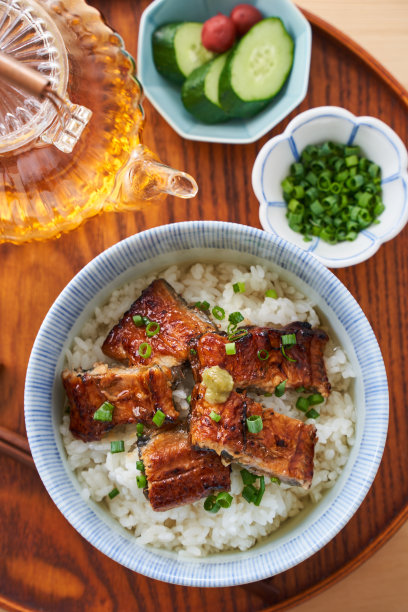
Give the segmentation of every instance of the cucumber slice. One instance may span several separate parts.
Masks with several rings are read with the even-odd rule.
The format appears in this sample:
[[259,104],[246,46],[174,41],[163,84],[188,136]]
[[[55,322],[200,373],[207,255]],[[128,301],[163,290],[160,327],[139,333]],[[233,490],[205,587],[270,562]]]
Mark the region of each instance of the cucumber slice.
[[202,122],[212,124],[228,120],[229,116],[221,107],[219,100],[219,79],[227,59],[228,53],[224,53],[207,63],[193,71],[185,81],[182,87],[181,94],[182,100],[186,109]]
[[253,26],[232,51],[227,61],[220,78],[220,101],[223,108],[227,113],[236,117],[250,117],[262,110],[281,89],[288,77],[293,64],[294,48],[294,42],[279,18],[272,17],[264,19]]
[[212,59],[215,54],[205,49],[201,42],[201,32],[203,24],[194,22],[174,22],[162,26],[155,30],[152,37],[152,46],[154,62],[158,71],[161,75],[174,82],[181,84],[190,73],[198,67]]

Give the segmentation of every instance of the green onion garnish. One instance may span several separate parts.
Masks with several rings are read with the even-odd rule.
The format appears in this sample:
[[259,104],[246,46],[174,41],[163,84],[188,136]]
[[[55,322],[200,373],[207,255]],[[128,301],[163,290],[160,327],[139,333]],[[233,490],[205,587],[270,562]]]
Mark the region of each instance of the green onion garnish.
[[157,410],[152,420],[154,424],[158,427],[161,427],[165,420],[165,415],[160,409],[158,410]]
[[278,298],[278,294],[277,294],[276,290],[272,289],[265,291],[265,297],[276,299]]
[[137,436],[141,436],[143,433],[144,427],[143,423],[137,423],[136,428]]
[[285,350],[284,346],[282,346],[281,349],[282,354],[288,361],[292,362],[296,362],[297,360],[288,356]]
[[286,334],[282,335],[281,340],[283,346],[287,346],[289,348],[295,345],[296,345],[296,336],[293,332],[292,334]]
[[308,396],[308,399],[309,405],[317,405],[324,402],[324,400],[323,396],[319,393],[316,393]]
[[210,308],[210,304],[206,301],[205,300],[201,302],[197,302],[194,306],[200,310],[205,311],[209,309]]
[[276,483],[278,485],[282,484],[281,483],[280,479],[277,477],[271,477],[271,479],[270,479],[272,483]]
[[257,352],[257,356],[259,360],[266,361],[269,357],[269,353],[267,350],[263,349],[262,349]]
[[140,327],[144,325],[144,321],[142,316],[140,315],[136,315],[132,317],[134,323],[136,327]]
[[242,495],[247,502],[250,503],[253,501],[257,494],[257,489],[251,484],[249,484],[244,487],[242,491]]
[[142,474],[143,475],[140,475],[136,476],[137,487],[139,488],[143,488],[146,486],[147,482],[146,476]]
[[191,347],[190,352],[192,355],[196,355],[197,353],[197,352],[193,347],[192,349]]
[[298,386],[300,387],[296,387],[295,390],[296,392],[301,393],[305,391],[305,387],[303,386]]
[[284,380],[276,386],[275,391],[275,396],[277,397],[281,397],[284,395],[285,391],[286,384],[287,380]]
[[230,332],[228,336],[228,340],[233,341],[237,340],[248,335],[248,330],[244,329],[234,329],[236,330]]
[[233,498],[228,492],[221,492],[216,496],[216,501],[221,507],[225,508],[229,508],[231,505]]
[[114,440],[116,441],[111,441],[111,452],[112,454],[117,453],[124,452],[125,449],[123,440]]
[[215,495],[209,495],[204,502],[204,509],[209,512],[214,513],[218,512],[221,506],[216,502],[216,498]]
[[235,342],[225,343],[225,350],[227,355],[235,355],[236,353],[236,347]]
[[159,333],[160,331],[160,325],[159,323],[154,321],[150,321],[146,327],[146,336],[148,337],[152,337]]
[[265,491],[265,481],[264,476],[261,476],[260,479],[260,485],[259,490],[253,503],[255,504],[253,505],[259,506],[260,504]]
[[244,316],[238,311],[231,313],[228,318],[229,322],[233,325],[236,326],[241,322],[244,320]]
[[262,417],[259,415],[251,415],[250,417],[246,419],[247,428],[250,433],[259,433],[263,428],[263,424]]
[[210,416],[211,419],[216,422],[219,422],[221,418],[221,415],[218,413],[214,411],[211,411],[209,416]]
[[113,417],[113,413],[114,407],[110,402],[106,401],[96,410],[93,416],[93,419],[97,421],[106,422],[111,422]]
[[303,412],[307,412],[307,411],[309,408],[309,403],[308,398],[304,397],[299,397],[297,400],[296,404],[296,408],[302,411]]
[[307,418],[311,418],[315,419],[319,417],[320,416],[318,412],[314,409],[312,408],[306,412],[306,416]]
[[112,499],[118,495],[119,494],[119,490],[116,488],[114,488],[108,495],[110,499]]
[[244,293],[245,291],[245,283],[243,282],[237,282],[233,284],[233,289],[235,293]]
[[190,405],[192,397],[191,394],[187,396],[186,400]]
[[253,474],[245,469],[241,469],[240,472],[242,480],[245,485],[253,484],[257,479],[257,475]]
[[281,183],[284,198],[287,204],[286,218],[291,229],[302,234],[307,242],[317,236],[331,245],[343,241],[352,241],[356,239],[359,232],[378,221],[377,217],[385,210],[382,201],[381,168],[361,155],[360,147],[326,142],[322,145],[314,146],[312,153],[310,147],[306,147],[302,153],[299,161],[291,165],[290,174]]
[[218,320],[223,320],[225,316],[225,311],[222,307],[218,306],[214,306],[212,310],[212,313],[214,317]]
[[138,460],[136,463],[136,468],[142,472],[144,472],[144,464],[142,460]]
[[140,356],[141,357],[145,359],[149,357],[151,357],[150,356],[152,352],[152,348],[150,344],[146,343],[142,343],[139,347],[138,352]]

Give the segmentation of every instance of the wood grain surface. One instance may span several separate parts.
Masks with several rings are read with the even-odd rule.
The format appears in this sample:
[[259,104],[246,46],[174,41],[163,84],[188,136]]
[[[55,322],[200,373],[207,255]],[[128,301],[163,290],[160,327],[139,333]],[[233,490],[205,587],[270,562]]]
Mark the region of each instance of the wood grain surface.
[[[82,539],[59,512],[47,494],[35,470],[11,456],[0,454],[1,485],[0,551],[0,603],[9,610],[94,610],[187,611],[191,609],[235,611],[279,610],[301,600],[340,577],[379,547],[405,518],[408,496],[408,472],[403,451],[408,443],[408,422],[405,413],[407,391],[404,373],[408,357],[408,347],[402,336],[408,322],[404,288],[408,286],[408,232],[406,228],[397,238],[385,245],[367,263],[335,272],[359,302],[371,323],[381,346],[389,378],[391,414],[389,436],[382,464],[374,484],[361,507],[342,532],[321,551],[299,566],[262,583],[226,589],[197,589],[172,586],[145,578],[114,563]],[[336,39],[336,33],[309,14],[313,27],[313,48],[310,84],[307,98],[289,117],[258,143],[244,146],[228,146],[184,141],[169,128],[163,119],[146,103],[147,123],[143,140],[167,162],[191,173],[199,183],[200,193],[193,201],[181,201],[170,198],[163,203],[135,213],[108,214],[90,220],[79,229],[54,241],[21,246],[1,245],[0,316],[3,331],[0,346],[0,379],[3,397],[0,406],[0,424],[4,428],[24,436],[23,393],[25,373],[31,347],[41,322],[53,301],[71,278],[96,255],[119,240],[138,231],[167,222],[200,219],[229,220],[259,227],[258,205],[251,188],[250,173],[257,152],[268,137],[281,131],[294,115],[307,108],[324,104],[341,105],[358,114],[372,114],[389,123],[404,140],[408,140],[408,101],[399,85],[349,41]],[[136,54],[138,21],[148,1],[122,0],[94,0],[93,4],[102,10],[107,19],[122,35],[130,52]]]

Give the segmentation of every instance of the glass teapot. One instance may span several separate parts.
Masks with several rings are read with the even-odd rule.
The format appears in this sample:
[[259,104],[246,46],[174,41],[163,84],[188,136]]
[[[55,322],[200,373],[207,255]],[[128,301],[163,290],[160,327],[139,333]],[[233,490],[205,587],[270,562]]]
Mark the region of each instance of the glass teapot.
[[134,61],[124,49],[122,40],[102,20],[98,11],[80,0],[0,0],[0,51],[29,66],[44,75],[55,95],[41,98],[31,95],[8,80],[0,78],[0,242],[9,241],[16,243],[37,239],[45,239],[75,228],[85,219],[102,211],[139,208],[149,201],[167,193],[184,198],[194,197],[198,187],[192,177],[162,164],[155,155],[141,143],[144,115],[141,103],[141,87],[136,78]]

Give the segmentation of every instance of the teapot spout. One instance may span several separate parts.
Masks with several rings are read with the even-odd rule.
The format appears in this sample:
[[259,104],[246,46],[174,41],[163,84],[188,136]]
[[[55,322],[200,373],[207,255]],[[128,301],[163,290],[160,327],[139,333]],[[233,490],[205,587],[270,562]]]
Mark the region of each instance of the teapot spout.
[[194,197],[199,189],[193,177],[184,172],[176,170],[164,164],[144,145],[140,144],[132,152],[130,158],[121,175],[119,187],[121,204],[120,208],[126,207],[132,208],[143,205],[143,201],[155,200],[167,194],[186,199]]

